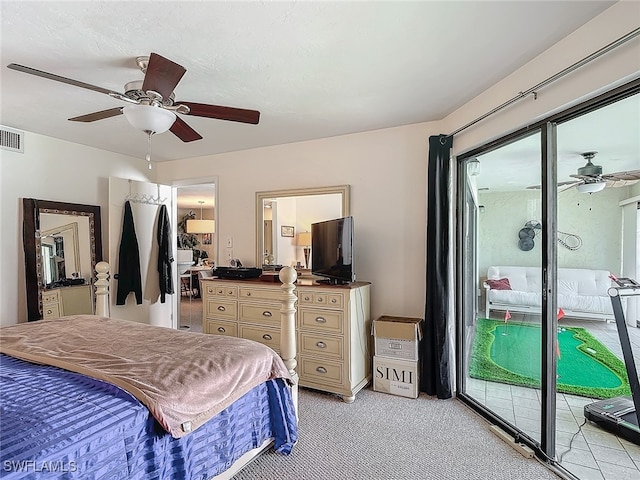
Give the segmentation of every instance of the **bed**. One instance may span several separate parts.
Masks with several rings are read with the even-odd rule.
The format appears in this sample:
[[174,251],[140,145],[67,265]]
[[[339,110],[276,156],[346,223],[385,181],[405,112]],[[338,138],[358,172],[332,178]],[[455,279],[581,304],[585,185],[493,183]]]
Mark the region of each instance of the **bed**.
[[[97,315],[78,315],[0,328],[0,477],[10,479],[48,478],[55,479],[228,479],[256,455],[272,446],[278,453],[289,454],[297,439],[296,391],[293,292],[294,273],[284,274],[282,320],[283,334],[282,359],[270,348],[243,339],[185,332],[105,317],[106,294],[98,281]],[[250,362],[240,361],[243,355],[251,358]]]

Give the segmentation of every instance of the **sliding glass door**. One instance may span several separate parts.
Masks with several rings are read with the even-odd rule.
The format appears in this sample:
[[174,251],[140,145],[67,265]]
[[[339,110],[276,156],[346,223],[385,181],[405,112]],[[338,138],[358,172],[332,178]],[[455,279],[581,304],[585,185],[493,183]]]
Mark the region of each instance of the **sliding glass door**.
[[463,310],[465,362],[464,374],[464,390],[481,408],[485,408],[538,443],[541,439],[540,377],[541,353],[540,307],[541,303],[541,135],[538,131],[464,161],[464,245],[462,249],[462,277],[467,285]]
[[[458,157],[457,259],[458,287],[458,396],[515,438],[531,446],[538,456],[581,478],[635,478],[640,475],[638,463],[639,447],[585,419],[585,407],[606,398],[629,395],[625,366],[607,290],[610,285],[609,274],[633,277],[640,254],[630,219],[637,220],[628,205],[637,206],[640,196],[640,81],[636,81]],[[626,310],[635,317],[626,322],[636,364],[640,364],[640,330],[637,326],[635,302]]]

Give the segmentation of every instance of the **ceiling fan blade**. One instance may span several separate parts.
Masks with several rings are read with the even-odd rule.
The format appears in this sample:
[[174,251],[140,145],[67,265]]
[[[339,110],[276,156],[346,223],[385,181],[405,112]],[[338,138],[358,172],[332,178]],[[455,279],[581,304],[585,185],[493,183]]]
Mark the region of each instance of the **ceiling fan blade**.
[[47,72],[46,72],[29,67],[13,63],[6,66],[11,69],[56,81],[102,93],[116,97],[123,96],[123,94],[107,89],[86,83],[71,79]]
[[190,110],[189,115],[211,118],[253,124],[259,124],[260,113],[259,111],[230,107],[198,103],[179,101],[181,102],[175,102],[176,105],[182,104],[188,106]]
[[602,177],[605,180],[623,180],[627,181],[636,180],[640,180],[640,170],[635,170],[629,171],[618,172],[607,174],[603,174]]
[[197,140],[204,138],[201,136],[183,120],[178,116],[175,117],[177,118],[169,130],[184,142],[189,142]]
[[[557,185],[559,187],[569,185],[573,185],[581,182],[571,181],[564,181],[562,182],[558,182]],[[542,186],[540,185],[533,185],[535,186],[529,186],[525,188],[527,189],[541,189]]]
[[113,108],[80,116],[74,117],[69,119],[70,121],[87,122],[91,122],[103,119],[110,118],[122,114],[122,107]]
[[151,53],[143,82],[142,89],[145,92],[151,90],[160,94],[164,100],[168,99],[178,83],[187,70],[183,67],[155,53]]
[[557,193],[561,193],[577,186],[586,183],[583,181],[579,181],[577,182],[562,182],[565,184],[564,188],[559,189]]

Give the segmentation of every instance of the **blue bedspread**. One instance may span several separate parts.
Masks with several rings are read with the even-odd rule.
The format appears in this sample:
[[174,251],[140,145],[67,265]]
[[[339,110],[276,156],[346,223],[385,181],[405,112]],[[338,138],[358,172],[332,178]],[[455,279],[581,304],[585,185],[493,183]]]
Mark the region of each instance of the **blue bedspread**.
[[275,449],[281,453],[288,454],[297,438],[295,413],[289,390],[280,379],[272,380],[258,386],[201,427],[182,438],[175,439],[162,429],[144,406],[131,395],[110,384],[53,367],[33,364],[0,354],[0,477],[8,479],[207,479],[224,471],[245,452],[260,445],[268,438],[275,437]]

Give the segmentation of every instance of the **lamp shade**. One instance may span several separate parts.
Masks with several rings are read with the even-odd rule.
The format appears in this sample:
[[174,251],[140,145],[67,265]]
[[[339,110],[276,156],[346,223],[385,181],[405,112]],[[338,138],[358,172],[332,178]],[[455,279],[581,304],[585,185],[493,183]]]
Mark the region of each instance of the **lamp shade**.
[[311,244],[311,233],[309,232],[302,232],[297,235],[297,245],[302,246],[310,246]]
[[215,233],[215,220],[205,220],[189,219],[186,223],[186,229],[187,233],[193,234],[204,233]]
[[172,112],[159,107],[147,105],[128,105],[123,108],[123,112],[128,121],[135,128],[147,132],[158,134],[166,132],[172,126],[176,119],[176,115]]
[[581,193],[593,193],[598,192],[604,189],[606,185],[606,181],[601,181],[599,182],[594,182],[581,184],[576,186],[577,191]]

